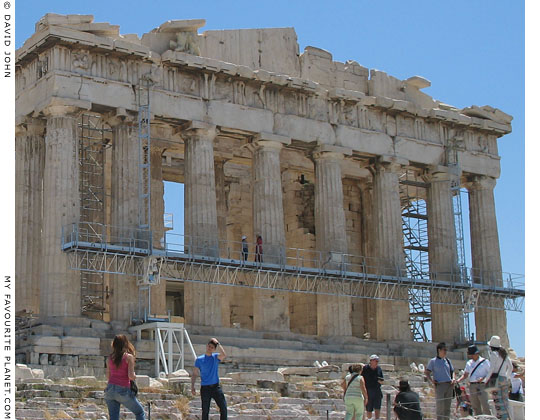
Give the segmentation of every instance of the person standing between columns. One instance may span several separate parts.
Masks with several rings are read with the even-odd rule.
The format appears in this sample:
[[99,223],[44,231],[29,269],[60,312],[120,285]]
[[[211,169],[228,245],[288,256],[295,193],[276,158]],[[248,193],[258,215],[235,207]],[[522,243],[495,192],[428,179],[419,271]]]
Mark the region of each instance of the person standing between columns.
[[366,406],[367,418],[371,420],[373,410],[375,410],[375,418],[376,420],[380,419],[380,412],[382,401],[382,396],[381,385],[384,380],[382,369],[378,366],[379,358],[376,354],[371,355],[369,364],[365,365],[362,370],[362,375],[365,379],[368,396],[368,401]]
[[108,383],[104,393],[104,398],[108,408],[109,416],[110,420],[119,420],[120,407],[122,404],[135,414],[137,420],[144,420],[145,416],[144,409],[131,390],[130,381],[134,381],[136,377],[134,369],[136,352],[133,346],[125,335],[116,335],[112,343],[112,352],[107,361],[107,375]]
[[436,346],[437,356],[429,361],[428,365],[425,371],[425,375],[435,388],[436,394],[436,410],[437,420],[447,420],[450,418],[451,404],[453,397],[454,371],[453,366],[446,356],[447,352],[446,343],[442,342]]
[[491,415],[491,412],[488,401],[488,396],[486,391],[485,382],[488,376],[490,369],[490,361],[480,356],[477,346],[472,345],[468,347],[467,354],[470,360],[467,363],[463,374],[457,381],[458,383],[468,378],[470,383],[470,397],[474,415],[481,415],[479,414]]
[[249,252],[249,249],[247,241],[247,238],[244,234],[242,237],[242,259],[243,261],[247,261]]
[[[211,400],[213,398],[218,406],[220,411],[220,420],[227,420],[227,407],[226,400],[219,382],[218,366],[226,357],[225,350],[216,338],[212,338],[207,344],[205,353],[197,358],[191,379],[191,391],[193,396],[196,396],[195,385],[196,377],[201,376],[201,387],[200,391],[202,406],[202,420],[208,420]],[[214,351],[218,349],[219,353]]]
[[512,364],[508,356],[506,349],[501,346],[501,340],[499,336],[492,336],[487,344],[490,348],[489,353],[490,369],[488,373],[488,378],[487,387],[491,390],[497,418],[501,420],[510,420],[509,409],[509,395],[510,381],[512,374]]
[[256,243],[255,256],[255,262],[261,262],[263,261],[262,256],[263,252],[262,245],[262,237],[259,235],[257,235]]

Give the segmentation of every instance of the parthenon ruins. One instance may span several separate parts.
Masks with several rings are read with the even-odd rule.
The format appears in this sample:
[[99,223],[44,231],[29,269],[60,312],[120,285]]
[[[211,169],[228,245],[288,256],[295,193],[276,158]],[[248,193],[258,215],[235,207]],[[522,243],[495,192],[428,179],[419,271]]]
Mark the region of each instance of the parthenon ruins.
[[[411,308],[420,301],[429,313],[432,340],[462,343],[467,339],[463,313],[474,310],[477,341],[497,334],[508,344],[505,310],[524,297],[524,291],[507,283],[502,271],[493,191],[501,170],[496,141],[511,131],[511,116],[489,106],[452,107],[421,92],[431,83],[420,75],[401,80],[353,61],[334,62],[331,53],[310,45],[300,52],[294,28],[215,30],[198,33],[205,20],[170,20],[142,36],[120,33],[117,25],[93,22],[93,16],[47,14],[37,22],[34,35],[17,51],[16,94],[16,310],[37,315],[44,321],[85,316],[121,327],[168,314],[185,318],[185,324],[324,336],[352,336],[381,341],[414,341],[417,315]],[[184,222],[184,236],[172,235],[164,221],[164,181],[184,184]],[[459,199],[462,188],[468,190],[472,268],[463,267]],[[242,236],[247,238],[248,253],[243,253]]]

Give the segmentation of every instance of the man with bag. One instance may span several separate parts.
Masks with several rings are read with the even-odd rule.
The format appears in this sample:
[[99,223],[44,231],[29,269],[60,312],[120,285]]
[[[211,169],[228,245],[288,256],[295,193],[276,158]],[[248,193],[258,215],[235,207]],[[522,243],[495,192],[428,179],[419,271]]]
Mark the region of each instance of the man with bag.
[[490,370],[490,361],[480,356],[477,346],[472,345],[468,347],[467,354],[470,360],[466,364],[464,373],[457,381],[458,383],[468,378],[470,383],[470,398],[474,414],[475,415],[479,415],[483,414],[487,415],[491,415],[491,412],[488,401],[488,395],[486,389],[485,381]]
[[451,403],[453,399],[454,371],[453,366],[446,356],[447,352],[446,343],[442,342],[436,346],[437,356],[429,361],[425,374],[429,382],[431,382],[435,388],[436,400],[436,406],[437,420],[447,420],[450,418],[451,408]]

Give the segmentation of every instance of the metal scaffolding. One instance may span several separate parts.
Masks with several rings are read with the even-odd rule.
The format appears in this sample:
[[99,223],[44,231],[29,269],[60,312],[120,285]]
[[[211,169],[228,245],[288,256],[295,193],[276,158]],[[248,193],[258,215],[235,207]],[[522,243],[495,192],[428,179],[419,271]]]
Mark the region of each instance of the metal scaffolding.
[[[219,241],[220,254],[228,258],[206,256],[203,249],[189,249],[177,244],[191,243],[181,235],[167,233],[163,249],[154,249],[151,255],[147,240],[132,239],[148,235],[149,231],[133,232],[118,245],[103,235],[85,236],[87,229],[77,223],[63,227],[62,248],[68,254],[71,268],[76,270],[128,275],[142,278],[147,270],[147,257],[159,258],[161,266],[161,281],[193,282],[305,293],[335,295],[374,299],[410,301],[407,289],[429,293],[436,289],[436,299],[433,303],[462,306],[469,301],[472,293],[479,296],[478,307],[500,309],[502,300],[506,310],[521,311],[525,292],[521,277],[504,273],[491,273],[476,272],[470,283],[437,280],[437,273],[430,273],[429,279],[403,277],[399,267],[388,267],[379,259],[349,254],[343,254],[339,265],[333,269],[324,269],[326,258],[322,252],[292,248],[286,249],[286,257],[281,264],[249,261],[243,261],[240,242]],[[483,285],[483,276],[500,276],[503,281],[503,287]],[[107,227],[93,227],[93,231],[107,232]]]
[[[422,180],[417,172],[409,169],[400,176],[400,194],[402,214],[403,247],[407,274],[409,278],[429,280],[429,274],[428,219],[426,197],[427,184]],[[426,325],[431,322],[431,301],[429,291],[424,289],[411,289],[409,291],[409,305],[410,309],[409,322],[413,336],[415,341],[429,341]]]
[[[79,135],[78,161],[79,167],[80,218],[81,222],[91,222],[86,225],[90,230],[93,226],[92,222],[100,225],[105,223],[105,161],[104,156],[105,148],[109,146],[106,134],[109,130],[104,128],[102,119],[99,115],[86,113],[81,115],[78,125]],[[94,313],[102,315],[106,311],[105,298],[106,291],[104,274],[90,270],[86,265],[85,270],[81,270],[81,310],[82,314]]]

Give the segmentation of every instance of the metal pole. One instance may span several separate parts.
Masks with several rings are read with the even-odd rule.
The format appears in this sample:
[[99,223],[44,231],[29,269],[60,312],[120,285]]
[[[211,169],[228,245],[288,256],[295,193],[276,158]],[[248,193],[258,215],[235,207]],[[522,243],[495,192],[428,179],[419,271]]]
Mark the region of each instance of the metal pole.
[[391,404],[390,395],[388,392],[386,395],[386,410],[387,420],[390,420],[391,418]]

